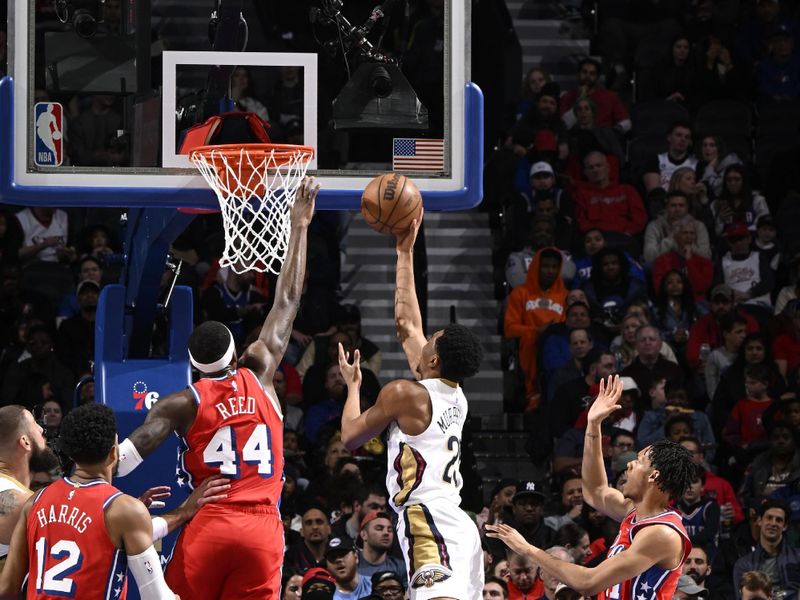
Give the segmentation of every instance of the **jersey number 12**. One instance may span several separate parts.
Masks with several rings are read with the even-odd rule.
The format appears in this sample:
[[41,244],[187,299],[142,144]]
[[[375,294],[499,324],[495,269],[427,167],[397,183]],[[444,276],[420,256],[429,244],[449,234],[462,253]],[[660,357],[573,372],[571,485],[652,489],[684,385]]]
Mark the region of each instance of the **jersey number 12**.
[[[239,457],[235,430],[230,426],[226,426],[217,430],[203,452],[203,459],[206,464],[212,466],[219,466],[221,475],[237,478],[240,476],[239,467]],[[259,475],[264,478],[272,477],[273,473],[273,461],[270,431],[266,424],[257,424],[253,431],[241,449],[241,459],[245,464],[257,465]]]

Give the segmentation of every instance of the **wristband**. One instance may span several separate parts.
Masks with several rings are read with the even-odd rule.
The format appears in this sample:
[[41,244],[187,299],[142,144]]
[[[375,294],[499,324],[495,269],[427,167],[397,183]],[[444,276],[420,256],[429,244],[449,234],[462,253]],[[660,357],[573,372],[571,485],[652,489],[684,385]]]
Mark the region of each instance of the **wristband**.
[[165,519],[159,516],[154,516],[156,517],[152,517],[153,537],[154,542],[163,538],[168,534],[168,525]]
[[123,477],[131,472],[143,462],[143,460],[136,448],[129,438],[126,438],[123,442],[119,444],[119,461],[118,465],[117,476]]

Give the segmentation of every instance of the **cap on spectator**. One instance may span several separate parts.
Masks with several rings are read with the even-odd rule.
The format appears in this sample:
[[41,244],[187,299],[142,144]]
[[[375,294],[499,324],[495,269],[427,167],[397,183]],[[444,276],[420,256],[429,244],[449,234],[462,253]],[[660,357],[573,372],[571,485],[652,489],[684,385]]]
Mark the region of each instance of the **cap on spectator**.
[[699,586],[689,575],[681,575],[677,584],[676,590],[688,594],[701,598],[708,598],[708,591],[705,587]]
[[626,451],[615,457],[612,462],[612,470],[616,473],[620,473],[626,469],[629,462],[636,460],[637,456],[636,452],[630,451]]
[[304,595],[308,589],[313,584],[329,584],[329,586],[331,593],[335,592],[335,580],[331,573],[325,569],[320,567],[315,567],[308,570],[304,575],[302,581],[302,588]]
[[490,499],[495,497],[502,490],[507,487],[513,487],[516,489],[519,483],[518,479],[508,478],[503,478],[494,486],[491,492]]
[[82,291],[90,287],[94,289],[94,291],[99,292],[100,290],[100,286],[95,280],[85,279],[78,283],[76,291],[76,295],[81,295]]
[[735,239],[747,237],[750,235],[750,231],[745,223],[737,222],[728,224],[725,228],[725,236],[729,239]]
[[542,488],[541,484],[533,481],[524,481],[519,483],[518,483],[515,494],[512,499],[512,502],[516,502],[527,496],[532,496],[544,503],[547,499],[546,495],[542,492]]
[[544,161],[540,161],[533,164],[530,170],[529,176],[532,177],[541,173],[545,173],[554,176],[554,172],[552,166],[548,163]]
[[631,377],[627,376],[620,377],[623,385],[623,391],[636,391],[637,393],[641,392],[635,380]]
[[402,582],[400,576],[396,573],[392,571],[379,571],[372,574],[371,579],[371,585],[374,590],[378,584],[388,581],[392,581],[398,583],[402,588]]
[[734,298],[734,294],[732,289],[728,285],[724,284],[718,284],[712,288],[710,296],[712,300],[719,297],[723,297],[727,300],[732,301]]
[[327,558],[334,554],[341,554],[356,550],[355,542],[348,536],[344,536],[342,537],[335,537],[330,539],[326,547],[325,556]]
[[391,516],[387,512],[383,511],[375,510],[371,510],[364,516],[360,524],[360,530],[365,528],[364,527],[372,521],[376,519],[381,518],[387,519],[391,522]]
[[763,226],[769,226],[774,228],[776,225],[774,218],[770,214],[765,214],[758,218],[756,227],[759,228]]

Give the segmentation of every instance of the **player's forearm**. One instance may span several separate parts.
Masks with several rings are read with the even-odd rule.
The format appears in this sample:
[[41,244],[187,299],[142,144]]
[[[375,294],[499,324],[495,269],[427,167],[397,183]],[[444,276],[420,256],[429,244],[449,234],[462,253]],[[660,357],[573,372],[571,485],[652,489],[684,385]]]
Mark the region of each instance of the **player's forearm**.
[[360,384],[352,384],[348,386],[348,392],[342,414],[341,427],[341,433],[342,441],[348,449],[354,449],[360,446],[358,433],[357,422],[361,416],[360,401]]
[[[270,313],[265,321],[260,333],[260,337],[266,344],[274,334],[271,330],[270,322],[275,320],[286,334],[281,336],[288,345],[291,330],[298,308],[302,292],[306,267],[307,225],[293,225],[291,229],[289,245],[285,262],[276,284],[274,304]],[[278,319],[270,319],[271,315]]]
[[133,445],[141,457],[145,458],[155,451],[158,447],[174,430],[170,420],[166,418],[153,417],[153,413],[150,413],[149,418],[127,438]]
[[534,546],[530,546],[527,553],[531,560],[540,566],[540,567],[571,588],[583,594],[592,595],[604,588],[593,589],[594,585],[592,581],[593,577],[592,569],[558,559],[552,557],[544,551]]
[[601,427],[599,422],[590,422],[587,426],[584,439],[584,445],[583,458],[581,468],[581,474],[584,496],[591,504],[593,499],[595,490],[607,488],[608,484],[603,457],[602,448],[602,436]]
[[413,251],[398,250],[397,256],[396,275],[395,308],[395,319],[398,336],[402,342],[422,330],[422,318],[416,292],[413,263]]

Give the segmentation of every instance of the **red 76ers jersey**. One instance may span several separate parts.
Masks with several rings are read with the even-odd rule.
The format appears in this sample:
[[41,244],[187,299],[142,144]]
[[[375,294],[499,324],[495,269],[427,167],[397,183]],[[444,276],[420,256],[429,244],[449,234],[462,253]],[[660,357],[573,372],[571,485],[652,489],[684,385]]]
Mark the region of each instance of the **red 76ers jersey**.
[[125,600],[127,588],[127,562],[124,550],[116,548],[109,537],[105,526],[104,511],[122,493],[107,482],[100,480],[79,484],[64,478],[43,489],[34,499],[27,520],[27,535],[29,559],[29,574],[26,599],[31,600],[54,600],[73,597],[79,600]]
[[268,396],[254,373],[246,368],[241,368],[222,377],[202,379],[189,387],[198,404],[195,421],[181,441],[178,458],[177,479],[179,485],[193,488],[209,477],[220,474],[231,478],[231,487],[222,503],[278,505],[283,487],[283,419],[278,402]]
[[671,600],[673,596],[684,563],[692,547],[679,515],[672,510],[636,521],[636,510],[634,509],[621,521],[619,533],[608,552],[608,557],[627,550],[631,546],[635,534],[644,527],[655,525],[666,525],[677,531],[683,539],[683,555],[679,564],[676,568],[669,570],[663,569],[655,564],[634,578],[616,585],[597,596],[597,600]]

